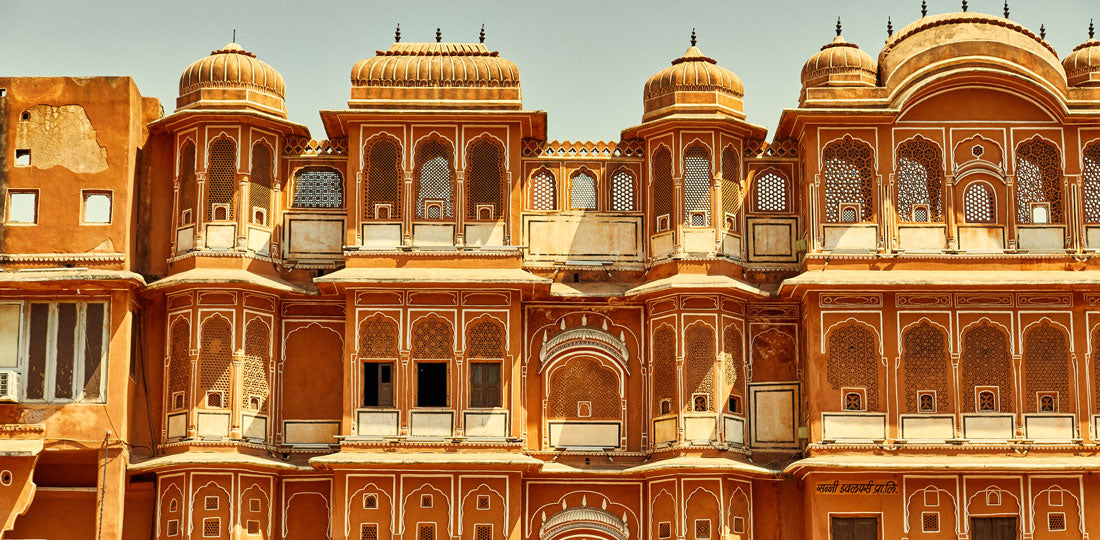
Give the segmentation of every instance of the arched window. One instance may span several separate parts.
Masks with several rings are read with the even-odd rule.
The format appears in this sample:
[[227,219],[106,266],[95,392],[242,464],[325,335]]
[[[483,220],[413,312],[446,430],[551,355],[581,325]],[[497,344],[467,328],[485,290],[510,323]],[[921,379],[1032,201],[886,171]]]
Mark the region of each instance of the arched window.
[[902,144],[897,151],[897,194],[896,211],[900,222],[942,222],[942,194],[943,176],[942,155],[938,146],[932,141],[918,137]]
[[416,218],[423,220],[440,220],[454,217],[453,202],[454,187],[453,183],[452,152],[449,144],[437,137],[421,143],[416,149]]
[[1062,175],[1059,152],[1055,146],[1041,139],[1035,138],[1020,145],[1017,152],[1016,189],[1017,219],[1020,224],[1037,223],[1061,223],[1063,219],[1062,188]]
[[363,321],[359,328],[359,344],[358,357],[374,359],[393,359],[398,357],[398,331],[397,324],[392,320],[381,315],[377,315]]
[[996,222],[996,214],[995,197],[992,190],[989,185],[982,182],[973,182],[965,190],[963,199],[964,213],[964,221],[967,223],[992,223]]
[[694,145],[685,150],[684,165],[684,223],[691,227],[705,227],[710,226],[711,194],[712,188],[709,153],[707,149],[701,145]]
[[653,357],[654,415],[662,415],[671,412],[671,407],[665,408],[661,404],[674,402],[676,398],[676,336],[674,330],[668,326],[662,326],[653,333]]
[[467,160],[467,169],[464,183],[466,188],[466,219],[471,220],[501,220],[505,214],[505,186],[504,149],[495,140],[483,138],[469,146]]
[[[363,219],[400,220],[403,212],[402,194],[403,190],[403,175],[401,167],[401,152],[397,141],[387,136],[380,136],[370,142],[365,153],[366,158],[363,193]],[[447,187],[449,185],[449,171]]]
[[265,413],[268,409],[269,386],[268,379],[268,366],[270,358],[270,333],[266,324],[259,320],[254,320],[248,323],[245,333],[245,354],[242,366],[241,409]]
[[653,234],[671,230],[671,219],[673,215],[675,190],[672,175],[672,164],[671,153],[666,147],[662,147],[654,153],[652,160],[652,184]]
[[[1024,344],[1023,381],[1025,387],[1025,412],[1058,412],[1062,405],[1067,405],[1069,411],[1073,410],[1068,382],[1070,378],[1069,367],[1070,363],[1068,342],[1066,333],[1059,327],[1045,321],[1025,333]],[[1045,409],[1043,405],[1043,397],[1048,397],[1050,408]]]
[[208,220],[217,221],[228,221],[236,218],[235,202],[237,182],[236,175],[236,143],[231,139],[223,137],[216,140],[210,145],[210,153],[206,184],[206,214]]
[[445,320],[429,317],[418,322],[413,326],[412,347],[412,357],[418,359],[450,359],[453,355],[453,334],[450,326]]
[[249,182],[249,221],[254,224],[269,226],[274,218],[271,214],[272,202],[272,194],[274,182],[273,175],[273,161],[270,147],[262,143],[255,143],[252,148],[252,164]]
[[293,206],[297,208],[306,208],[327,209],[343,207],[343,178],[338,170],[327,167],[305,167],[295,172]]
[[547,408],[547,417],[558,419],[581,418],[592,420],[619,420],[622,414],[621,401],[617,374],[610,368],[603,366],[596,359],[586,356],[578,356],[569,359],[551,373],[548,383]]
[[745,386],[743,344],[742,335],[734,325],[726,325],[723,335],[723,362],[722,369],[724,386],[730,398],[728,405],[728,412],[739,414],[743,412],[740,402],[744,395]]
[[877,411],[879,406],[877,341],[874,333],[864,326],[852,322],[833,330],[828,334],[826,347],[827,355],[827,378],[834,391],[843,387],[857,387],[867,390],[866,411]]
[[596,181],[593,175],[584,168],[575,172],[570,179],[570,206],[572,209],[589,210],[593,210],[597,209],[597,200]]
[[849,137],[826,145],[823,154],[823,164],[825,221],[830,223],[867,222],[871,221],[873,216],[874,170],[873,152],[868,145]]
[[755,187],[757,211],[766,212],[785,212],[788,210],[787,203],[787,183],[784,178],[773,172],[767,172],[756,178]]
[[471,325],[467,332],[467,356],[471,358],[481,358],[500,359],[504,357],[504,329],[502,325],[496,322],[486,320]]
[[1083,186],[1085,217],[1086,222],[1092,224],[1100,223],[1100,143],[1093,143],[1086,147],[1084,153]]
[[610,202],[612,211],[633,211],[636,209],[635,200],[635,177],[630,171],[624,168],[621,168],[611,175],[611,183]]
[[737,229],[737,216],[740,210],[742,203],[740,162],[733,147],[726,147],[721,154],[722,173],[721,190],[721,197],[724,227],[731,229]]
[[691,326],[685,331],[685,337],[684,382],[685,394],[690,400],[685,406],[685,410],[700,412],[710,411],[714,410],[711,400],[714,393],[715,364],[716,358],[715,333],[709,326],[699,323]]
[[904,410],[909,413],[920,412],[950,412],[951,397],[950,368],[947,346],[947,336],[942,330],[925,321],[904,331],[902,335],[902,360],[903,364],[905,401]]
[[191,383],[190,334],[190,326],[186,319],[180,318],[172,325],[170,341],[170,349],[168,375],[168,397],[170,410],[177,410],[187,408],[189,403],[189,391]]
[[548,211],[556,209],[557,192],[556,187],[556,179],[553,173],[547,169],[541,168],[532,176],[531,185],[531,208],[534,210],[541,210]]
[[207,319],[202,326],[198,366],[199,376],[199,400],[205,407],[218,409],[229,408],[228,395],[230,388],[233,347],[232,342],[232,328],[230,322],[223,317],[215,315]]
[[983,410],[978,399],[983,387],[994,387],[998,392],[991,392],[993,401],[997,401],[1000,412],[1012,412],[1013,378],[1012,361],[1009,349],[1008,337],[1002,329],[986,322],[965,330],[962,339],[962,351],[959,372],[963,412],[974,412]]
[[188,225],[195,222],[195,214],[197,187],[195,171],[196,167],[196,149],[194,144],[188,140],[180,150],[179,165],[179,216],[178,226]]

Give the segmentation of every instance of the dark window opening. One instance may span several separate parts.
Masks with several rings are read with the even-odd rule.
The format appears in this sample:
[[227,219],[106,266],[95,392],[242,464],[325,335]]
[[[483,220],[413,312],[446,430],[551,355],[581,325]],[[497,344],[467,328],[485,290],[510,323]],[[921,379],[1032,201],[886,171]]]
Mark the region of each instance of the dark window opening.
[[417,364],[417,407],[447,407],[447,363],[423,362]]
[[470,366],[470,408],[489,408],[501,406],[501,395],[500,384],[501,372],[500,363],[494,362],[472,362]]
[[730,413],[741,413],[741,399],[739,396],[735,396],[731,395],[729,398],[728,408]]
[[878,517],[853,517],[849,518],[835,517],[831,517],[831,536],[832,540],[878,540]]
[[393,364],[386,362],[364,362],[363,367],[363,384],[362,407],[393,407]]

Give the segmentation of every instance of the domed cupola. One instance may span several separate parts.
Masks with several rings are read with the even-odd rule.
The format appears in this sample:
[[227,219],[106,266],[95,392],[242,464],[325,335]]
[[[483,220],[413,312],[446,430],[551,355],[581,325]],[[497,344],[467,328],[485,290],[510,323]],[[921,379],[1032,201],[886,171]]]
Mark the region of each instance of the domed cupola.
[[1095,28],[1093,23],[1090,19],[1089,34],[1089,39],[1084,43],[1076,47],[1063,61],[1064,66],[1069,86],[1100,87],[1100,40],[1095,39]]
[[847,86],[873,87],[877,85],[877,65],[873,58],[855,44],[845,41],[841,34],[842,30],[840,19],[838,18],[836,28],[836,36],[832,42],[825,45],[804,64],[801,74],[802,88],[828,86],[826,87]]
[[416,109],[491,109],[518,110],[522,108],[520,79],[517,64],[500,56],[499,51],[491,51],[484,45],[484,29],[478,43],[442,42],[442,33],[437,27],[435,43],[402,43],[399,27],[395,34],[395,43],[384,51],[376,51],[376,55],[356,62],[351,70],[351,92],[349,106],[355,108]]
[[672,61],[670,66],[650,77],[644,86],[644,107],[643,122],[674,114],[706,114],[723,113],[744,119],[743,106],[744,89],[741,79],[732,71],[718,65],[716,60],[706,57],[696,45],[697,40],[693,29],[691,44],[682,57]]
[[285,95],[285,82],[281,74],[268,64],[256,58],[255,54],[244,50],[238,43],[231,42],[219,50],[212,51],[211,55],[194,62],[183,73],[180,79],[177,110],[190,109],[251,109],[286,118]]

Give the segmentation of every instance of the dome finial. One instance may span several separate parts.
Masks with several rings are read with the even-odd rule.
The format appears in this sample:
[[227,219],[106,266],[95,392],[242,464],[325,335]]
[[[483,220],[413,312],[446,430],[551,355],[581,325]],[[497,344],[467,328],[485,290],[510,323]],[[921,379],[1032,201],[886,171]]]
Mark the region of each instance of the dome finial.
[[401,38],[400,24],[398,23],[397,23],[394,36],[395,38],[395,42],[400,42]]
[[1004,11],[1004,16],[1006,19],[1010,17],[1010,10],[1008,0],[1005,0],[1004,4],[1003,13]]
[[842,32],[842,27],[841,18],[842,17],[838,16],[835,28],[836,34],[838,37],[841,36]]
[[922,16],[923,17],[927,16],[927,2],[926,0],[922,0],[921,6],[921,10]]
[[442,37],[441,34],[441,30],[438,26],[437,28],[435,38],[437,43],[441,42]]
[[1041,24],[1040,31],[1040,36],[1041,40],[1045,41],[1046,35],[1046,33],[1045,24]]
[[966,0],[962,0],[961,5],[962,3],[962,11],[964,12],[968,12],[968,1]]
[[479,35],[479,42],[484,44],[485,40],[485,27],[484,23],[482,23],[481,28]]
[[1089,39],[1093,39],[1095,35],[1095,30],[1094,23],[1092,18],[1090,18],[1089,31],[1088,36],[1089,34]]
[[696,29],[693,27],[691,35],[690,42],[692,47],[696,46],[697,42]]
[[236,37],[236,29],[234,28],[232,32],[232,42],[235,43],[237,42]]
[[889,15],[888,17],[887,32],[889,38],[894,32],[894,31],[891,18]]

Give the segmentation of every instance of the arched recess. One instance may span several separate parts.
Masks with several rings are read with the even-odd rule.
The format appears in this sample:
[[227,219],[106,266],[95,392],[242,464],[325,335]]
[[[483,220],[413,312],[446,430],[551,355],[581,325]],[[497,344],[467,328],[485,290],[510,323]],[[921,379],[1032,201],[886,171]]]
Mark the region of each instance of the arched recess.
[[180,149],[178,166],[179,192],[178,209],[179,213],[177,222],[178,226],[184,226],[195,222],[197,198],[196,159],[196,147],[193,141],[187,139]]
[[944,179],[942,151],[936,143],[919,135],[900,144],[896,152],[896,189],[895,208],[898,221],[919,223],[943,221],[943,189]]
[[504,146],[494,137],[486,135],[473,140],[467,147],[466,156],[466,170],[464,182],[465,190],[466,220],[495,221],[506,219],[507,211],[507,188]]
[[529,206],[532,210],[549,211],[557,210],[557,184],[556,177],[552,171],[545,167],[541,167],[531,174],[529,199],[530,201]]
[[683,202],[684,214],[683,223],[690,227],[708,227],[711,223],[711,199],[713,188],[710,153],[707,147],[700,143],[695,143],[685,149],[684,153]]
[[247,411],[254,411],[260,414],[267,414],[270,391],[269,374],[271,343],[271,332],[266,322],[259,318],[254,318],[247,323],[245,331],[244,356],[242,367],[241,396],[241,409]]
[[823,149],[821,171],[823,191],[824,221],[828,223],[854,223],[874,221],[875,211],[875,181],[874,152],[869,144],[846,135],[841,139],[829,142]]
[[190,333],[190,321],[185,317],[180,316],[173,322],[170,330],[169,363],[166,385],[167,393],[168,411],[174,411],[184,409],[190,406],[190,394],[192,365],[190,355],[191,344]]
[[235,219],[237,210],[237,145],[236,141],[226,136],[220,136],[211,142],[209,147],[208,164],[205,186],[205,212],[207,220],[216,221],[230,221]]
[[1083,152],[1083,170],[1082,179],[1084,206],[1084,214],[1085,222],[1091,224],[1100,224],[1100,140],[1087,145]]
[[723,331],[722,346],[723,353],[722,358],[723,390],[718,397],[727,396],[736,397],[738,401],[737,410],[731,408],[732,401],[727,400],[726,412],[733,414],[744,414],[743,404],[745,398],[747,373],[745,369],[743,335],[737,326],[731,323],[726,325]]
[[388,134],[378,134],[367,143],[364,151],[365,163],[362,210],[362,219],[401,220],[403,213],[403,191],[404,177],[401,165],[401,146],[397,139]]
[[994,411],[1007,413],[1014,412],[1013,369],[1008,335],[1004,328],[985,320],[969,327],[963,331],[961,343],[962,350],[959,365],[959,378],[962,411],[968,413],[976,412],[981,408],[976,401],[978,387],[996,388]]
[[601,420],[621,422],[623,414],[622,408],[625,374],[617,363],[599,354],[576,352],[551,358],[544,372],[544,397],[547,403],[546,418],[566,420]]
[[249,179],[248,212],[249,217],[248,222],[263,226],[271,226],[274,222],[275,217],[272,213],[273,190],[275,183],[275,172],[274,150],[264,141],[259,141],[253,144],[251,154],[251,167]]
[[455,218],[454,205],[454,197],[456,190],[453,146],[448,140],[434,134],[418,142],[415,152],[414,186],[415,200],[415,219],[420,220],[448,220]]
[[571,174],[569,178],[569,191],[570,197],[569,208],[573,210],[598,210],[599,206],[598,187],[597,174],[587,167],[580,167]]
[[1064,223],[1064,214],[1061,157],[1058,147],[1054,143],[1036,136],[1016,146],[1016,219],[1020,224]]
[[904,403],[902,410],[907,413],[944,413],[953,411],[952,373],[947,334],[943,328],[923,319],[917,324],[906,327],[902,332],[902,363],[904,386]]
[[610,206],[610,210],[631,212],[637,209],[636,197],[638,192],[634,173],[626,167],[620,167],[611,174],[610,191],[609,198]]
[[672,172],[672,158],[670,150],[662,145],[653,155],[651,163],[652,185],[650,193],[650,199],[652,202],[651,235],[670,230],[674,216],[675,190]]
[[196,397],[200,407],[210,409],[226,409],[230,407],[228,400],[232,375],[232,357],[235,347],[233,337],[233,328],[230,320],[218,312],[209,316],[202,323],[200,338],[200,349],[198,363],[198,393]]
[[881,398],[879,385],[880,377],[877,332],[864,323],[849,321],[829,330],[826,337],[826,362],[828,382],[835,391],[845,387],[862,388],[866,393],[866,401],[861,410],[872,411],[879,411]]
[[671,413],[678,410],[677,398],[676,353],[676,333],[670,325],[662,324],[652,334],[653,392],[653,413],[655,417]]
[[722,179],[720,184],[721,196],[722,219],[723,227],[727,229],[738,230],[738,216],[742,205],[741,172],[740,161],[735,147],[731,144],[723,148],[721,152],[721,165]]
[[1046,319],[1024,330],[1022,378],[1024,389],[1023,411],[1028,413],[1043,412],[1055,413],[1059,412],[1066,413],[1075,411],[1075,398],[1070,388],[1071,366],[1068,335],[1063,327]]
[[684,331],[684,358],[683,369],[685,402],[683,406],[685,411],[710,412],[715,410],[714,397],[716,387],[715,380],[717,353],[716,335],[714,329],[705,323],[698,321],[688,326]]

